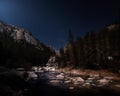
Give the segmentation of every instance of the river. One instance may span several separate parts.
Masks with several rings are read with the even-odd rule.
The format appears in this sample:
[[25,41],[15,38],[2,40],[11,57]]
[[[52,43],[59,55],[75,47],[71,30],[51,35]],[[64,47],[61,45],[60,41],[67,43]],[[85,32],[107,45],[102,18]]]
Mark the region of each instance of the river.
[[[72,74],[72,78],[70,74],[66,74],[62,72],[54,71],[52,71],[48,70],[50,71],[37,72],[38,75],[38,79],[34,80],[30,80],[29,83],[30,81],[31,86],[28,91],[27,90],[26,96],[120,96],[120,92],[117,90],[118,91],[111,89],[112,88],[108,85],[110,84],[103,85],[105,84],[99,84],[94,83],[96,79],[94,81],[92,78],[88,77],[87,79],[83,79],[83,77],[77,76],[73,76]],[[106,80],[104,79],[99,77],[100,80]],[[107,81],[106,82],[107,84]]]

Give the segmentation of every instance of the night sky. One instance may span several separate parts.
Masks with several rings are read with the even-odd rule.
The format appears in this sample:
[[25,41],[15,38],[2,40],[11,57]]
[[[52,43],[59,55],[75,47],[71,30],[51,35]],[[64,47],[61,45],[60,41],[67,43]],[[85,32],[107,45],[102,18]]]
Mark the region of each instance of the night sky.
[[0,18],[2,21],[22,27],[29,31],[37,38],[42,42],[53,47],[53,48],[58,49],[64,46],[67,42],[69,28],[73,33],[75,37],[75,38],[79,36],[84,36],[86,32],[87,32],[92,30],[97,31],[104,27],[104,26],[109,24],[117,20],[119,16],[119,9],[120,1],[118,0],[0,0]]

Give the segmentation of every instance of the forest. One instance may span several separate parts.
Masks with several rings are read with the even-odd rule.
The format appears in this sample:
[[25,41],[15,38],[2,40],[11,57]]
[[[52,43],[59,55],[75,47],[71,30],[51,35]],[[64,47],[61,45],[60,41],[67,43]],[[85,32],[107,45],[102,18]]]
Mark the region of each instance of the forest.
[[120,59],[119,61],[120,55],[120,25],[118,24],[112,24],[104,28],[99,32],[90,31],[92,32],[87,32],[85,36],[81,37],[78,37],[75,41],[74,39],[73,32],[71,30],[69,31],[68,42],[64,47],[60,49],[60,56],[58,56],[58,59],[60,62],[59,66],[62,67],[82,68],[91,69],[108,69],[114,71],[118,71],[120,68]]

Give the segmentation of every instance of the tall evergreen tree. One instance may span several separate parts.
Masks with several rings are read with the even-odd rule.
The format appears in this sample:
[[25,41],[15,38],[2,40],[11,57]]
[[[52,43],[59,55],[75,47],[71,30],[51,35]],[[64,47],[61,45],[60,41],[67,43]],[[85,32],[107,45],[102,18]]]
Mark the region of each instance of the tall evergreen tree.
[[69,57],[70,61],[70,66],[75,67],[77,63],[77,62],[76,58],[77,60],[75,52],[75,47],[73,37],[73,35],[70,29],[69,31],[69,33],[68,42],[69,40],[68,45],[69,53],[70,59]]
[[78,37],[75,43],[76,55],[77,61],[77,65],[75,66],[79,67],[83,67],[85,62],[84,53],[84,46],[83,39],[79,37],[79,39]]

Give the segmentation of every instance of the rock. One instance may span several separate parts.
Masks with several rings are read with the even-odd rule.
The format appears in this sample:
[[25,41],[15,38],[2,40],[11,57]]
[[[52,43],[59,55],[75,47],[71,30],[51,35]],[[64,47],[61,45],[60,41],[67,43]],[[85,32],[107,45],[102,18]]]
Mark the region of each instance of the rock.
[[44,70],[42,68],[42,67],[38,67],[38,71]]
[[94,81],[92,80],[87,80],[84,82],[88,83],[92,83]]
[[84,82],[88,83],[92,83],[95,78],[89,78]]
[[78,77],[77,76],[76,81],[80,82],[84,82],[84,79],[80,78],[82,77]]
[[81,83],[77,82],[74,82],[75,85],[79,85]]
[[109,83],[111,81],[106,79],[102,79],[97,81],[99,82],[99,83],[103,85],[105,85]]
[[111,76],[107,76],[105,77],[104,78],[104,79],[113,80],[115,78]]
[[71,80],[66,80],[68,81],[64,81],[64,83],[71,83]]
[[44,70],[39,70],[39,73],[44,73]]
[[94,76],[95,75],[90,75],[90,78],[93,78]]
[[60,73],[60,75],[66,75],[64,73]]
[[60,81],[58,80],[53,80],[49,81],[50,83],[50,84],[57,86],[55,85],[59,85]]
[[38,77],[38,76],[35,72],[31,71],[27,72],[28,74],[28,79],[37,79]]
[[38,71],[38,69],[35,65],[33,68],[32,66],[32,70],[36,72]]
[[51,80],[50,83],[59,83],[61,81],[57,80]]
[[49,70],[49,71],[53,71],[54,73],[55,69],[54,67],[50,67]]
[[90,83],[85,83],[81,86],[88,88],[90,88]]
[[72,82],[76,82],[76,78],[72,78],[69,80],[72,80]]
[[26,75],[26,70],[25,72],[24,68],[16,68],[14,71],[14,69],[10,71],[14,73],[15,73],[22,78],[24,78],[25,73]]
[[56,78],[56,77],[52,75],[48,75],[50,76],[46,76],[51,80],[55,80]]
[[100,75],[96,74],[94,75],[90,75],[90,77],[100,77]]
[[72,80],[68,78],[70,77],[66,76],[65,76],[64,80],[68,81],[66,80]]
[[93,86],[98,86],[95,84],[90,84]]
[[97,87],[103,87],[105,85],[102,85],[98,84]]
[[98,79],[100,79],[100,75],[93,75],[93,78]]
[[50,70],[50,67],[46,66],[48,67],[43,67],[43,70],[48,71]]
[[88,80],[93,80],[95,78],[88,78]]
[[71,90],[73,90],[75,88],[71,86],[71,87],[68,88]]
[[58,79],[64,79],[64,76],[60,74],[55,77]]
[[118,87],[120,88],[120,84],[116,85],[113,86]]
[[55,67],[51,67],[47,66],[42,68],[46,71],[55,71]]

